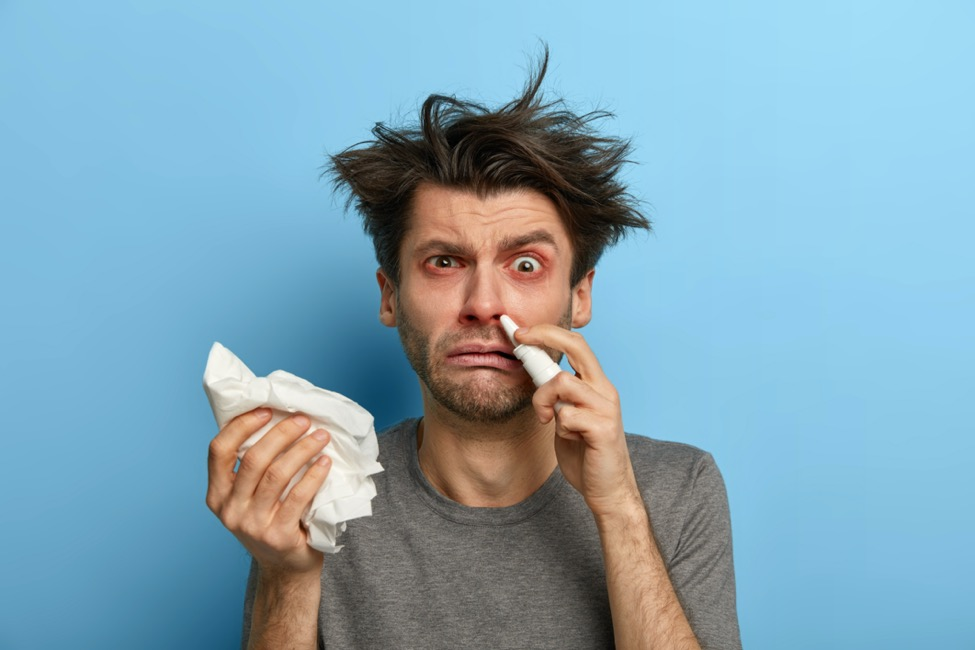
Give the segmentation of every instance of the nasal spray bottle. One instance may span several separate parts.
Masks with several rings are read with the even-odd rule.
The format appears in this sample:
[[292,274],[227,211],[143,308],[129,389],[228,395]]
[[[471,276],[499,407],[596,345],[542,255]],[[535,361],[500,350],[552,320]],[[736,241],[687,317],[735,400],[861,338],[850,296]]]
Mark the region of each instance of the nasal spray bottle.
[[[536,387],[540,387],[552,379],[562,371],[559,365],[545,352],[541,348],[531,345],[518,343],[515,339],[514,335],[519,326],[507,315],[501,315],[500,320],[507,336],[515,347],[512,354],[521,361]],[[557,413],[566,402],[558,401],[554,408]]]

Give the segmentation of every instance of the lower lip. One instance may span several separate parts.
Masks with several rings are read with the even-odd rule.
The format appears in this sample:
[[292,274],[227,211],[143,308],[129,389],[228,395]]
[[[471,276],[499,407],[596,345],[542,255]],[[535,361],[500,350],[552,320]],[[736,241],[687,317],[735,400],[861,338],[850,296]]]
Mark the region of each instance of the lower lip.
[[468,367],[484,367],[505,370],[514,370],[522,367],[521,362],[516,359],[510,359],[497,354],[470,353],[447,356],[447,364]]

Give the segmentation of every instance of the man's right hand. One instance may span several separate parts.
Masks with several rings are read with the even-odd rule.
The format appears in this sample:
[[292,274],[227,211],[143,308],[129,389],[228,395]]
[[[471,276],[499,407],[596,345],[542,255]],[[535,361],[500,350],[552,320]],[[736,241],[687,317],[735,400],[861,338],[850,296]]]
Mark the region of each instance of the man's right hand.
[[227,529],[231,531],[252,555],[265,574],[288,575],[319,574],[323,559],[322,554],[308,545],[306,532],[299,522],[302,515],[327,477],[331,461],[325,454],[313,464],[282,501],[284,490],[295,475],[329,443],[329,433],[318,429],[309,436],[301,438],[311,425],[307,416],[299,414],[283,419],[246,452],[236,472],[237,449],[272,418],[270,409],[260,408],[238,416],[227,424],[210,443],[208,464],[209,479],[206,503]]

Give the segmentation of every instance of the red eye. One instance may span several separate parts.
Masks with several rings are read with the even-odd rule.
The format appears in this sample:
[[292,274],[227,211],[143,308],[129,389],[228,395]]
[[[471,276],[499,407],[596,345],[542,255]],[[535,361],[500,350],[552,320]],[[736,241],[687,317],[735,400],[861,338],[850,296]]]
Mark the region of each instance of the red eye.
[[459,265],[453,257],[444,255],[438,255],[428,259],[427,263],[438,269],[444,269],[458,267]]
[[540,264],[538,260],[529,256],[520,256],[512,263],[511,268],[521,273],[533,273],[540,270]]

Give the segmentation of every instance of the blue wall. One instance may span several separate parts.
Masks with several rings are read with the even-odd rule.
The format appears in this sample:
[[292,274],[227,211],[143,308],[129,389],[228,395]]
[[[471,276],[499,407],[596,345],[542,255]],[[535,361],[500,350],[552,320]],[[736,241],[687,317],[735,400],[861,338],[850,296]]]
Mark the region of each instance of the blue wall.
[[637,165],[627,177],[651,208],[657,233],[634,238],[607,255],[597,273],[594,322],[583,331],[621,391],[627,429],[712,450],[725,474],[732,506],[743,640],[748,648],[974,647],[973,394],[975,142],[974,9],[959,2],[533,2],[495,2],[279,3],[200,2],[0,3],[0,397],[3,407],[0,563],[0,648],[210,648],[236,645],[247,557],[204,506],[206,445],[216,430],[199,383],[209,345],[219,339],[262,375],[279,366],[358,400],[386,425],[419,410],[416,389],[393,332],[378,325],[371,245],[318,177],[325,154],[366,138],[373,122],[409,116],[428,93],[440,91],[500,102],[517,93],[540,37],[552,46],[551,87],[583,111],[601,105],[620,115],[607,129],[635,137]]

